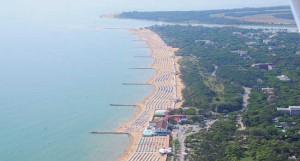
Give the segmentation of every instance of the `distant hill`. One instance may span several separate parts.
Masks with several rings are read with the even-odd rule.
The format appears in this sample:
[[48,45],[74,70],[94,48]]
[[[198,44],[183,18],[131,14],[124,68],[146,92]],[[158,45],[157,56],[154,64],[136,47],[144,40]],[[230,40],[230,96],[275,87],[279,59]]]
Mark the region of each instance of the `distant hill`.
[[295,25],[294,17],[289,6],[280,6],[276,7],[251,8],[233,9],[216,10],[194,11],[166,11],[144,12],[140,12],[136,11],[130,12],[124,12],[116,16],[119,18],[123,18],[138,19],[158,21],[178,23],[199,23],[220,24],[224,24],[229,25],[233,24],[238,25],[253,25],[274,24],[278,25],[282,24],[289,25]]

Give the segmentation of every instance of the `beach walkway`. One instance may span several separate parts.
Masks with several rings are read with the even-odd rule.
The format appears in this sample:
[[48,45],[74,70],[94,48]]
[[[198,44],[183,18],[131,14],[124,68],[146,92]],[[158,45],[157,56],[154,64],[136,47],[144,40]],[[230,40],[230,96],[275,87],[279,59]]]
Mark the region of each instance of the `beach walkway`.
[[167,155],[163,156],[159,154],[159,149],[169,147],[169,136],[163,136],[143,137],[142,133],[144,129],[148,124],[148,123],[153,116],[155,110],[162,109],[171,109],[176,108],[176,104],[174,100],[178,97],[178,78],[176,75],[176,71],[178,70],[176,57],[174,55],[175,49],[167,46],[159,36],[153,32],[147,29],[136,29],[131,31],[140,37],[140,39],[146,42],[148,46],[151,51],[151,57],[155,60],[151,68],[156,69],[156,74],[149,82],[154,88],[152,94],[148,97],[139,105],[140,111],[138,115],[128,123],[118,129],[118,132],[129,133],[132,137],[132,141],[131,145],[127,151],[119,160],[138,161],[166,161]]

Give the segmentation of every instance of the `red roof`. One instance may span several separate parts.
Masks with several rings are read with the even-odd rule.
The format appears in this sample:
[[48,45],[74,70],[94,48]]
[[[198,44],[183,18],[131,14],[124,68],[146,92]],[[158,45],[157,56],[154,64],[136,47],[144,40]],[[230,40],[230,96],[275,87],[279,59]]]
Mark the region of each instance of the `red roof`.
[[177,122],[179,122],[181,120],[177,117],[176,117],[173,119]]
[[168,129],[167,128],[168,122],[165,120],[161,121],[160,121],[156,124],[156,128]]

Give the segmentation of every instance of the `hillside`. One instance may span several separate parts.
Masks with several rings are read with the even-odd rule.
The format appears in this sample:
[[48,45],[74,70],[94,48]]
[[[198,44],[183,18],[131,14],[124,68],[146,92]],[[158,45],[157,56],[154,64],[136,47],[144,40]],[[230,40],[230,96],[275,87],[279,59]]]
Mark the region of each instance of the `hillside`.
[[215,10],[193,11],[167,11],[145,12],[139,12],[135,11],[131,12],[124,12],[116,16],[119,18],[123,18],[138,19],[160,21],[166,22],[181,23],[201,23],[216,24],[220,24],[233,25],[231,24],[240,25],[271,25],[269,24],[276,25],[282,24],[289,25],[295,25],[292,13],[290,7],[286,6],[281,6],[277,7],[252,8],[233,9]]

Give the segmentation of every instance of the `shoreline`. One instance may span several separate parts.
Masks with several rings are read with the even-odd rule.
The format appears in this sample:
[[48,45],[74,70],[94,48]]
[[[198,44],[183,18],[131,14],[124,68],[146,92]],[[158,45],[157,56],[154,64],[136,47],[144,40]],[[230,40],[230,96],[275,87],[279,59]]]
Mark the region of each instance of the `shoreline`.
[[[154,68],[156,72],[147,83],[151,84],[153,88],[150,94],[140,101],[137,108],[135,113],[131,119],[125,122],[120,124],[116,131],[117,132],[128,132],[130,137],[130,144],[126,149],[118,158],[119,161],[123,161],[128,160],[132,157],[139,145],[142,146],[139,143],[142,137],[142,132],[145,126],[147,126],[149,119],[137,126],[133,126],[133,124],[144,116],[147,118],[152,118],[153,114],[156,109],[149,109],[146,104],[150,101],[155,99],[153,97],[159,92],[158,85],[155,81],[160,75],[160,73],[166,70],[174,70],[167,67],[159,68],[157,62],[162,60],[159,54],[158,50],[162,50],[157,48],[152,44],[159,43],[158,46],[166,46],[160,37],[155,33],[147,29],[130,29],[129,31],[135,35],[139,37],[140,40],[146,42],[147,46],[150,50],[150,55],[154,61],[151,66],[151,68]],[[175,90],[175,96],[182,100],[182,96],[181,91],[184,87],[179,75],[175,75],[173,82],[173,87]],[[169,135],[164,137],[159,137],[164,146],[169,147]],[[175,56],[173,64],[176,71],[180,72],[179,71],[179,63],[180,57]],[[174,52],[178,50],[178,49],[167,47],[163,50],[168,50],[168,54],[174,55]],[[172,109],[181,107],[182,101],[177,103],[173,103],[173,107],[169,107],[168,109],[172,108]],[[162,156],[159,160],[166,160],[166,156]],[[154,153],[159,154],[158,151]],[[172,82],[168,83],[172,84]]]
[[100,16],[100,18],[118,19],[131,20],[139,21],[143,22],[147,22],[160,23],[164,25],[180,25],[185,26],[189,25],[194,26],[215,27],[227,27],[246,28],[254,28],[263,29],[267,28],[269,29],[273,28],[277,29],[282,28],[286,29],[290,32],[295,32],[297,31],[297,27],[296,24],[286,25],[268,24],[251,24],[247,25],[241,24],[224,24],[210,23],[192,22],[173,22],[161,21],[145,19],[124,18],[120,18],[119,15],[122,13],[113,13],[109,14],[105,14]]

